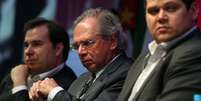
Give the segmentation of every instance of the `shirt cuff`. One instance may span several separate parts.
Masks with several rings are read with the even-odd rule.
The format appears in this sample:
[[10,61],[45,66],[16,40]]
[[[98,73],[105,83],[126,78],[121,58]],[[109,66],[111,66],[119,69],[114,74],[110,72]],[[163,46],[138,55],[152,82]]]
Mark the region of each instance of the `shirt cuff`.
[[52,101],[56,94],[61,91],[64,90],[62,87],[58,86],[54,88],[49,92],[48,97],[48,101]]
[[14,94],[18,92],[23,90],[27,90],[28,89],[27,86],[23,85],[19,85],[21,86],[14,87],[12,90],[12,94]]

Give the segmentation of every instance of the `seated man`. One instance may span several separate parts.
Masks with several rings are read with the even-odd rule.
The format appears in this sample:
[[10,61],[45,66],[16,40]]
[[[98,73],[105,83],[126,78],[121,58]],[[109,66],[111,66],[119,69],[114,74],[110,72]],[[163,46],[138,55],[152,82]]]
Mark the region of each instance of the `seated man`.
[[63,28],[57,24],[51,21],[46,20],[42,18],[37,18],[32,20],[25,24],[24,30],[25,34],[24,45],[24,63],[17,66],[12,69],[10,74],[1,82],[0,87],[0,101],[25,101],[29,100],[28,93],[28,89],[32,86],[33,82],[44,79],[44,78],[49,77],[54,78],[58,85],[65,89],[68,89],[70,85],[76,78],[75,74],[74,73],[69,67],[65,65],[65,62],[68,56],[69,46],[69,39],[67,34],[64,28]]
[[145,8],[145,13],[148,29],[154,40],[149,44],[149,50],[146,54],[141,54],[129,71],[127,79],[120,95],[117,101],[193,101],[193,94],[201,94],[201,44],[201,33],[200,29],[196,25],[196,19],[198,14],[198,10],[196,0],[144,0]]
[[128,70],[132,63],[132,60],[127,57],[124,52],[125,48],[125,41],[123,37],[121,32],[122,28],[118,18],[108,11],[103,9],[97,8],[99,9],[90,9],[86,11],[79,17],[77,19],[74,23],[73,40],[73,45],[74,50],[78,52],[80,58],[85,67],[90,71],[83,74],[78,79],[73,82],[68,91],[66,91],[55,82],[54,79],[49,78],[39,82],[35,83],[32,87],[30,92],[30,96],[33,100],[38,98],[42,96],[47,96],[49,101],[91,101],[115,101],[119,94],[124,83]]

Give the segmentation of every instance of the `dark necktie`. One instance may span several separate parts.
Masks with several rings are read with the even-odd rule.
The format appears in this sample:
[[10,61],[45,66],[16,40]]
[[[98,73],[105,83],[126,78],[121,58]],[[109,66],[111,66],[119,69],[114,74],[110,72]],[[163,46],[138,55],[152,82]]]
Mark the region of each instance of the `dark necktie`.
[[92,85],[95,78],[95,74],[92,74],[87,81],[87,83],[86,81],[82,89],[81,88],[81,92],[79,98],[81,99],[84,95],[86,92],[90,87]]

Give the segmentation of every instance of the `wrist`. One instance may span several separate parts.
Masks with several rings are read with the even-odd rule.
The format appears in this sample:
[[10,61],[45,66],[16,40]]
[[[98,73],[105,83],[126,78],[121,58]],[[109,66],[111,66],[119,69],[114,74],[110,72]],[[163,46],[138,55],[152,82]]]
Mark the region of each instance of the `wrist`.
[[13,86],[15,87],[23,85],[26,85],[26,82],[24,81],[15,81],[17,82],[13,82]]
[[55,97],[57,93],[64,90],[62,87],[58,86],[56,87],[49,92],[48,95],[48,101],[52,101],[54,97]]

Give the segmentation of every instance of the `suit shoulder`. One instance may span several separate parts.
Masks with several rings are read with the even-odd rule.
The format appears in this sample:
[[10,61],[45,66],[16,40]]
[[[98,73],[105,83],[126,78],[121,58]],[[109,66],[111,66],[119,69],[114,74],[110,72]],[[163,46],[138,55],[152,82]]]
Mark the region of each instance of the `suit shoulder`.
[[65,89],[68,89],[72,82],[77,78],[73,71],[68,67],[63,67],[63,69],[59,71],[59,72],[54,75],[53,76],[53,77],[59,85]]
[[58,73],[57,72],[55,76],[62,77],[62,76],[68,78],[76,79],[77,77],[73,71],[72,69],[67,66],[64,66]]
[[175,56],[183,56],[187,55],[185,56],[192,55],[201,54],[201,44],[200,46],[201,42],[201,33],[199,29],[196,30],[192,32],[192,33],[183,39],[174,46],[175,48],[172,49],[173,53],[177,55]]

